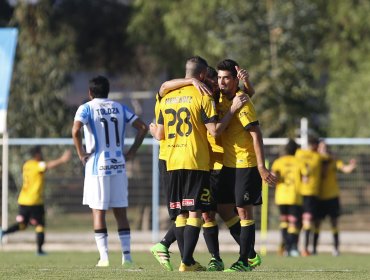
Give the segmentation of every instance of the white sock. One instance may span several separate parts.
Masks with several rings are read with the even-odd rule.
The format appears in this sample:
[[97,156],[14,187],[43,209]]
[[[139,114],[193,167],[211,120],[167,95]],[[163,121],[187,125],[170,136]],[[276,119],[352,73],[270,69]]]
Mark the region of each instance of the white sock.
[[99,233],[95,232],[95,239],[100,256],[100,260],[103,261],[107,261],[108,259],[108,234],[105,232]]
[[122,261],[124,262],[126,261],[131,262],[132,260],[131,256],[130,243],[130,238],[131,240],[130,233],[130,229],[124,229],[126,230],[122,230],[118,231],[119,238],[121,243],[122,255]]

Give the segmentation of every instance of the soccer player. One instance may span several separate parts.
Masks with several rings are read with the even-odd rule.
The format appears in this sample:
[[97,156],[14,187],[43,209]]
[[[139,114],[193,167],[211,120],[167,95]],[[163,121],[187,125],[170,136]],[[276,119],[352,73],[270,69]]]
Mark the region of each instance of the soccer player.
[[274,161],[271,169],[276,175],[278,179],[275,192],[275,202],[278,207],[280,212],[280,226],[282,234],[282,246],[287,253],[288,256],[296,257],[300,255],[298,249],[298,239],[302,221],[302,197],[300,193],[300,185],[302,181],[302,177],[306,175],[305,167],[300,160],[295,157],[295,153],[298,147],[297,143],[294,140],[290,139],[285,147],[285,154]]
[[347,165],[341,160],[337,159],[331,152],[325,141],[321,140],[319,144],[318,151],[323,157],[323,162],[324,176],[321,183],[318,198],[318,205],[317,218],[315,221],[315,228],[313,244],[313,254],[317,255],[317,248],[319,237],[321,222],[329,215],[333,240],[333,247],[332,256],[339,256],[339,238],[338,221],[340,214],[340,203],[339,198],[340,192],[337,177],[337,170],[347,174],[352,172],[356,167],[356,159],[351,159]]
[[31,158],[24,163],[22,176],[23,178],[23,184],[18,199],[18,206],[19,212],[16,218],[17,222],[6,230],[2,231],[0,228],[0,241],[3,236],[13,233],[20,230],[25,230],[30,225],[35,226],[37,249],[37,255],[41,256],[46,255],[42,247],[45,239],[45,218],[44,195],[44,175],[46,171],[57,167],[69,161],[71,155],[71,151],[67,150],[58,158],[53,160],[47,161],[44,160],[42,150],[40,146],[36,146],[30,149]]
[[[233,115],[226,131],[221,136],[224,151],[223,164],[220,175],[220,182],[217,197],[218,207],[236,207],[240,220],[241,229],[240,232],[240,246],[239,259],[225,272],[239,272],[248,271],[252,268],[261,263],[261,258],[254,252],[255,232],[255,224],[253,214],[253,206],[261,204],[262,179],[271,184],[276,183],[276,178],[265,166],[265,161],[263,147],[263,139],[252,101],[249,101]],[[220,102],[217,109],[221,117],[225,114],[230,107],[235,96],[239,95],[243,92],[239,89],[239,82],[237,69],[239,65],[234,61],[226,58],[217,65],[218,73],[218,84],[222,94]]]
[[303,162],[306,167],[307,173],[304,180],[302,182],[300,190],[301,194],[303,197],[303,214],[302,219],[304,235],[304,248],[300,255],[305,256],[311,255],[308,249],[310,242],[310,236],[312,232],[313,228],[313,223],[316,216],[317,210],[317,203],[318,199],[319,187],[321,183],[322,175],[322,158],[318,152],[317,152],[319,141],[317,137],[310,136],[308,140],[308,149],[298,149],[296,152],[296,157]]
[[[112,207],[116,221],[122,250],[122,265],[126,267],[132,264],[130,249],[130,229],[126,211],[128,204],[128,180],[126,175],[125,162],[133,158],[141,144],[148,130],[147,125],[136,115],[124,105],[108,99],[109,90],[110,88],[108,79],[102,76],[98,76],[90,80],[88,93],[90,100],[79,107],[76,113],[72,130],[72,137],[79,157],[85,168],[83,203],[92,209],[95,238],[100,257],[97,267],[109,267],[108,246],[108,237],[106,221],[106,211]],[[125,128],[128,123],[137,130],[134,142],[127,152],[123,154]],[[81,127],[85,128],[84,133],[86,149],[82,145]]]
[[[209,156],[207,136],[207,129],[213,137],[219,135],[225,128],[236,109],[235,102],[230,108],[221,122],[217,124],[217,116],[213,99],[207,95],[201,96],[193,86],[186,86],[168,93],[161,101],[160,115],[157,125],[151,124],[150,128],[153,136],[158,140],[165,139],[167,156],[166,163],[170,178],[170,195],[169,199],[170,215],[177,215],[175,233],[182,259],[179,271],[199,271],[206,270],[199,263],[195,262],[193,255],[199,236],[201,221],[201,212],[208,211],[210,203],[209,172]],[[206,60],[196,56],[189,59],[186,64],[186,78],[196,78],[204,81],[207,65]]]
[[[210,179],[211,201],[210,211],[204,212],[201,214],[204,221],[203,226],[203,234],[209,251],[212,257],[207,267],[207,271],[221,271],[225,268],[219,252],[218,227],[215,217],[217,209],[217,205],[214,198],[217,190],[218,179],[222,164],[223,149],[220,142],[220,137],[216,138],[207,133],[207,138],[210,145],[209,149],[211,162],[210,163]],[[194,78],[182,79],[178,79],[165,82],[161,87],[158,95],[163,96],[170,91],[183,86],[194,85],[201,94],[207,94],[213,96],[216,104],[218,103],[220,93],[217,81],[217,71],[208,65],[205,83],[205,85],[201,82]],[[151,248],[152,253],[163,267],[167,270],[172,270],[170,264],[168,251],[169,247],[174,241],[172,231],[173,227],[172,225],[162,240]],[[234,224],[240,224],[235,222],[229,227],[232,234],[239,236],[240,230],[235,230]],[[240,77],[243,79],[248,79],[248,74],[245,69],[240,69]],[[232,217],[234,222],[236,216],[239,221],[233,207],[230,213],[226,213],[227,217]],[[240,96],[241,100],[240,105],[241,107],[245,102],[244,96]],[[161,144],[165,141],[161,140]],[[236,240],[240,240],[238,236]]]

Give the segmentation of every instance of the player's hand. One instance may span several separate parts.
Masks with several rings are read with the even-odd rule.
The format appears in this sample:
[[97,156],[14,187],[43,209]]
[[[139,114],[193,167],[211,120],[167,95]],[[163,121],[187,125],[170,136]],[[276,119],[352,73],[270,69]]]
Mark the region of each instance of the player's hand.
[[155,139],[155,137],[157,130],[157,125],[153,123],[150,123],[149,128],[151,134]]
[[278,180],[277,176],[265,168],[265,167],[261,166],[263,167],[258,167],[258,169],[262,179],[268,184],[271,185],[276,185],[278,181]]
[[249,101],[249,96],[244,93],[239,95],[238,95],[233,98],[233,102],[231,106],[231,113],[235,113],[236,110],[240,109],[243,105]]
[[239,66],[235,66],[235,68],[237,72],[237,78],[240,80],[244,82],[248,81],[249,77],[249,74],[247,70],[245,69],[240,68]]
[[192,84],[194,85],[201,95],[207,95],[211,96],[213,95],[211,90],[202,82],[194,78],[193,80],[192,78]]
[[84,166],[85,166],[87,162],[91,155],[91,153],[81,153],[83,154],[79,155],[80,160]]

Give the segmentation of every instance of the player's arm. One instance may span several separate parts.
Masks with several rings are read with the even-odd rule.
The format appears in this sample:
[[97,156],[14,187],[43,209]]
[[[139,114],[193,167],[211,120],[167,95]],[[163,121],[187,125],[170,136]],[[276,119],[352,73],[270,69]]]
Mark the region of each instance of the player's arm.
[[184,78],[180,79],[175,79],[164,82],[161,86],[159,92],[159,97],[163,97],[169,92],[185,86],[192,85],[198,90],[201,95],[207,94],[207,95],[211,96],[212,94],[211,90],[203,83],[200,81],[194,78]]
[[219,136],[225,130],[236,111],[242,107],[249,100],[247,96],[245,95],[238,95],[233,98],[233,102],[229,109],[223,117],[219,122],[213,122],[207,123],[205,124],[207,129],[212,136],[215,137]]
[[350,173],[356,168],[357,164],[357,163],[355,159],[351,159],[348,164],[344,164],[340,167],[340,171],[347,174]]
[[277,182],[277,177],[272,173],[265,167],[265,159],[263,147],[263,140],[262,133],[260,129],[259,125],[251,125],[248,130],[251,135],[253,140],[253,144],[257,160],[257,164],[258,170],[263,180],[269,184],[271,184],[275,185]]
[[90,155],[91,154],[86,153],[85,149],[83,148],[82,139],[81,128],[83,127],[83,123],[79,121],[74,121],[72,129],[72,136],[74,144],[75,147],[80,160],[83,164],[84,165],[85,165]]
[[134,142],[125,155],[125,159],[128,160],[129,160],[133,159],[138,149],[141,145],[148,131],[148,126],[139,118],[137,118],[132,124],[133,127],[137,130]]
[[69,150],[65,150],[64,152],[59,158],[46,162],[46,170],[55,168],[56,167],[64,163],[68,162],[71,157],[71,151]]
[[236,66],[237,74],[238,79],[242,81],[244,86],[244,87],[243,91],[251,97],[254,95],[255,91],[253,86],[249,79],[249,74],[247,70],[245,69],[243,69],[238,66]]

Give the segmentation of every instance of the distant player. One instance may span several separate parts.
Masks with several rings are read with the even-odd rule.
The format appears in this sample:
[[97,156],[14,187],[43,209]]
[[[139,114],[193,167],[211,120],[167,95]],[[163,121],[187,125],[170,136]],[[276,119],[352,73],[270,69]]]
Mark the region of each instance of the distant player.
[[37,255],[41,256],[45,254],[43,247],[45,236],[45,217],[44,194],[44,175],[47,170],[55,168],[62,164],[66,163],[71,158],[71,152],[68,150],[63,153],[59,158],[45,162],[42,151],[41,146],[35,146],[29,151],[32,158],[26,161],[23,166],[23,171],[22,175],[23,179],[23,184],[18,199],[18,207],[19,211],[17,217],[16,216],[17,223],[11,226],[6,230],[2,231],[0,228],[0,240],[4,236],[20,230],[25,230],[30,225],[35,226],[37,249]]
[[300,193],[300,185],[302,181],[302,177],[306,175],[305,167],[303,163],[295,157],[295,153],[298,147],[297,143],[294,140],[290,139],[285,147],[285,154],[274,161],[271,169],[276,175],[278,179],[275,192],[275,204],[279,207],[280,217],[280,226],[282,234],[282,248],[286,251],[288,256],[296,257],[300,255],[298,248],[298,242],[299,234],[302,222],[302,197]]
[[305,256],[311,255],[308,249],[313,228],[313,223],[317,213],[318,201],[319,188],[321,183],[322,175],[322,158],[317,151],[319,142],[318,138],[310,136],[308,140],[308,149],[298,149],[296,153],[296,157],[306,166],[307,175],[301,185],[300,191],[303,198],[303,214],[302,219],[304,235],[304,248],[300,255]]
[[321,140],[319,144],[318,151],[323,157],[323,162],[324,176],[321,183],[319,192],[317,218],[315,222],[315,230],[313,244],[313,254],[317,254],[317,249],[321,224],[324,219],[328,216],[330,220],[332,234],[333,236],[333,247],[332,256],[339,256],[339,247],[340,243],[339,236],[338,221],[340,214],[340,199],[339,201],[340,191],[337,178],[337,170],[347,174],[352,172],[356,167],[356,159],[351,159],[347,165],[341,160],[337,159],[331,152],[325,141]]
[[[124,105],[108,99],[109,89],[109,80],[102,76],[98,76],[89,81],[89,93],[90,101],[80,106],[76,113],[72,130],[72,136],[79,158],[85,166],[85,174],[83,204],[88,206],[92,209],[95,238],[100,257],[97,267],[109,267],[108,248],[108,237],[106,221],[106,210],[112,208],[116,220],[119,238],[121,242],[122,254],[122,265],[129,266],[132,262],[130,246],[130,229],[126,211],[128,204],[128,182],[125,165],[126,161],[132,159],[143,140],[148,130],[146,124],[142,122],[140,118]],[[137,131],[134,142],[125,155],[123,151],[126,125],[132,125]],[[82,144],[81,128],[84,127],[84,134],[86,145],[86,150]]]

